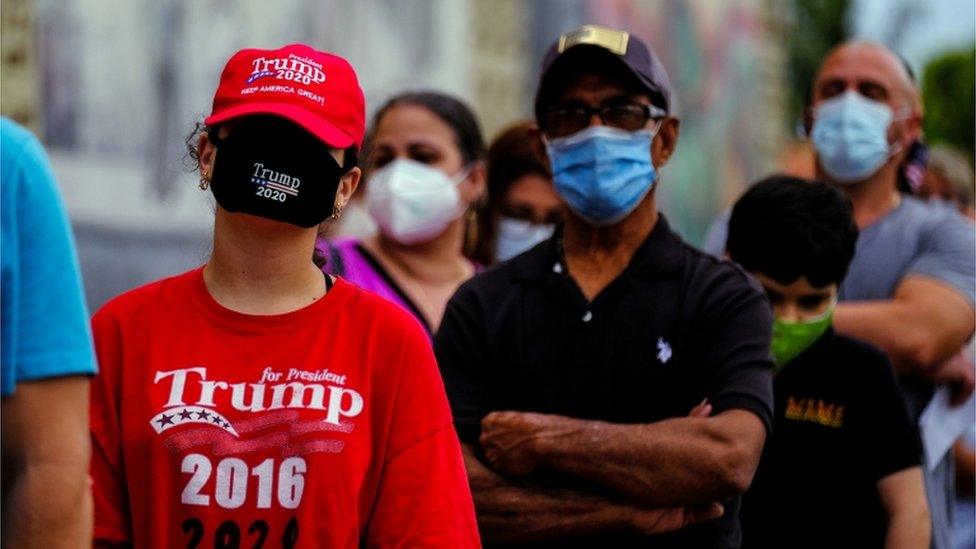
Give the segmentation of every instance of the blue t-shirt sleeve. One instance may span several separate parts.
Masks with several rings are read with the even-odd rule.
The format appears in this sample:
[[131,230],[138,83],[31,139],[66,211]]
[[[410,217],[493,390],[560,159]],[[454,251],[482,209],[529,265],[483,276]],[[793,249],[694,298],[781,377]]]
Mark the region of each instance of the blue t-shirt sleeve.
[[2,126],[2,195],[3,231],[2,322],[3,340],[1,389],[4,396],[11,394],[18,382],[69,375],[94,374],[96,370],[87,309],[83,298],[81,278],[72,235],[63,204],[46,156],[39,142],[30,134],[5,119]]
[[960,291],[968,300],[971,306],[976,304],[976,228],[963,217],[952,212],[943,219],[941,223],[931,229],[921,243],[922,251],[910,264],[907,273],[927,276],[945,282]]

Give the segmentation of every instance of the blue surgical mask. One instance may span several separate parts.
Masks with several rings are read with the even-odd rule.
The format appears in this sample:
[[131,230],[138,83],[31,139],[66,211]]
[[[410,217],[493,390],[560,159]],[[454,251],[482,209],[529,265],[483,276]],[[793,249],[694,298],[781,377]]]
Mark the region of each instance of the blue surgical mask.
[[839,183],[851,183],[865,180],[879,170],[891,156],[899,151],[887,142],[887,130],[894,117],[891,108],[882,103],[868,99],[853,90],[840,95],[824,101],[817,107],[811,135],[820,165],[830,178]]
[[551,237],[554,231],[555,226],[551,224],[533,224],[525,220],[506,217],[500,217],[498,225],[496,256],[498,262],[506,261],[524,252]]
[[592,126],[566,137],[554,139],[548,142],[547,149],[553,170],[554,186],[558,194],[565,200],[572,211],[593,225],[602,226],[614,224],[629,215],[653,187],[656,177],[656,172],[651,159],[651,144],[657,131],[643,130],[632,132],[605,126]]

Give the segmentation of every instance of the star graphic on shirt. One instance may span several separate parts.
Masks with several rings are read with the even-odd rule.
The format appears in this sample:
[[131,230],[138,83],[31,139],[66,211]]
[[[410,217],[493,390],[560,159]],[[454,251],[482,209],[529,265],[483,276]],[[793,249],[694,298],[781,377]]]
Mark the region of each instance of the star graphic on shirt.
[[183,420],[187,420],[192,419],[192,412],[186,409],[184,409],[179,413],[179,417]]
[[210,419],[210,415],[208,412],[204,411],[199,411],[198,413],[197,411],[198,417],[198,419],[203,420],[205,420]]
[[222,421],[219,417],[215,416],[210,420],[214,423],[214,424],[219,425],[223,422]]
[[157,420],[158,424],[159,422],[160,427],[167,425],[173,425],[172,419],[173,417],[174,416],[170,415],[163,414],[160,419]]

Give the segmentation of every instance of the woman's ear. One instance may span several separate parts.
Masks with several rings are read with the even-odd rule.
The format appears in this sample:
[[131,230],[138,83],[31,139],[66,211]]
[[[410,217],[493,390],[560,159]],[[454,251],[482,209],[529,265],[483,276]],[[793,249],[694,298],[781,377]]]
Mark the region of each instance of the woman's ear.
[[362,170],[358,167],[354,167],[340,177],[339,184],[336,193],[335,206],[336,210],[341,211],[348,203],[358,187],[362,177]]
[[486,168],[483,161],[478,161],[472,166],[468,175],[459,185],[459,189],[463,201],[467,204],[478,206],[485,201],[487,195],[486,172]]
[[217,148],[210,139],[209,135],[206,131],[200,134],[197,146],[198,168],[202,178],[209,181],[212,177]]

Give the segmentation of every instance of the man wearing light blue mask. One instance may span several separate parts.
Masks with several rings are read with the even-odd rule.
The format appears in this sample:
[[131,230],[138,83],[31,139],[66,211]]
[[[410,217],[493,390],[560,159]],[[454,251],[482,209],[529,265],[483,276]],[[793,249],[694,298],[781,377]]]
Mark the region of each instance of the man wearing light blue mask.
[[679,121],[673,114],[670,82],[661,62],[641,39],[622,31],[589,25],[562,36],[544,59],[535,106],[536,117],[550,161],[556,190],[570,209],[563,226],[546,242],[464,284],[450,301],[434,345],[461,441],[485,543],[517,542],[536,547],[737,547],[741,538],[738,523],[739,498],[753,476],[772,417],[771,310],[765,297],[740,269],[709,257],[685,244],[658,212],[655,197],[660,172],[678,145]]
[[[552,163],[556,190],[578,216],[593,226],[600,227],[616,224],[633,212],[653,188],[657,175],[651,155],[652,143],[661,126],[676,119],[666,117],[664,111],[654,105],[630,104],[612,105],[600,114],[613,120],[620,115],[623,128],[606,125],[592,125],[575,131],[569,135],[548,140],[547,151]],[[561,131],[549,132],[557,136],[582,124],[589,124],[590,112],[579,106],[555,111],[549,115]],[[653,129],[643,129],[646,118],[657,117]],[[639,128],[628,131],[627,127]]]
[[[851,200],[855,220],[861,232],[849,274],[840,288],[834,323],[837,332],[870,342],[886,351],[899,374],[909,410],[917,420],[937,386],[947,386],[956,402],[964,400],[973,392],[973,364],[967,360],[950,360],[973,334],[976,296],[976,232],[958,214],[900,193],[896,184],[910,144],[921,138],[921,100],[907,65],[883,46],[855,41],[835,48],[825,59],[812,86],[811,134],[819,177],[843,191]],[[933,548],[940,549],[950,547],[951,455],[925,456],[926,487],[932,519]]]

